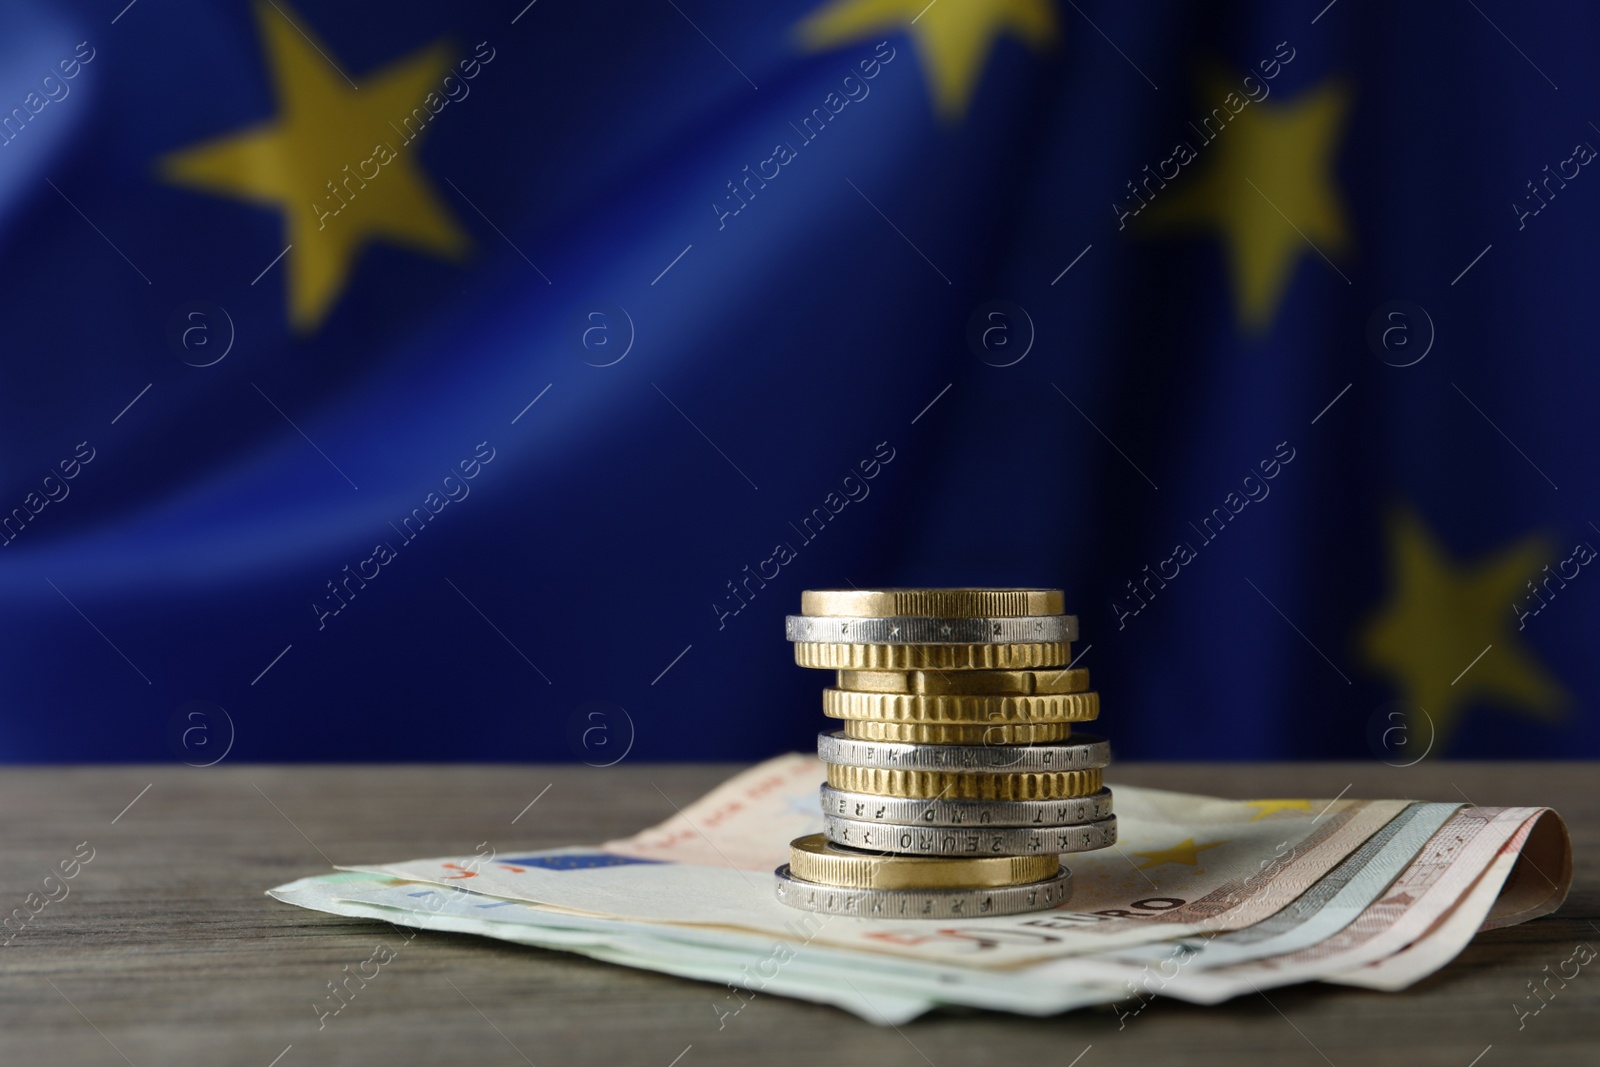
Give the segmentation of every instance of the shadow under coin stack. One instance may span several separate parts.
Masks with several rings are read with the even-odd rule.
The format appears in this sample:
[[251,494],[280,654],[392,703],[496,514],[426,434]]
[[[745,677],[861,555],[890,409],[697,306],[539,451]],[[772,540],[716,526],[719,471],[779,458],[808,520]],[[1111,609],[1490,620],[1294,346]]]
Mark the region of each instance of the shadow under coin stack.
[[838,671],[837,687],[824,690],[824,714],[843,721],[843,729],[819,735],[819,756],[829,767],[821,794],[825,833],[794,839],[790,862],[775,871],[780,901],[800,909],[873,918],[939,918],[1013,914],[1057,907],[1070,897],[1072,879],[1059,854],[1104,848],[1117,840],[1111,793],[1100,780],[1110,752],[1105,739],[1074,732],[1072,724],[1097,717],[1098,696],[1088,689],[1088,671],[1068,668],[1078,620],[1064,614],[1060,589],[896,589],[803,592],[801,614],[785,620],[799,665]]

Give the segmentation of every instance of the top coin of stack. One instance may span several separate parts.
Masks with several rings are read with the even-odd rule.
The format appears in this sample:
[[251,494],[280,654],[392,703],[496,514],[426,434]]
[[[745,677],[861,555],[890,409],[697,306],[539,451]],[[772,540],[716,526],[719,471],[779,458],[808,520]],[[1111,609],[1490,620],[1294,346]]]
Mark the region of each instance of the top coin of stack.
[[1085,671],[1069,669],[1078,620],[1063,613],[1062,591],[1043,589],[893,589],[804,592],[801,613],[785,620],[799,665],[838,670],[837,686],[824,692],[824,712],[845,727],[819,736],[819,755],[828,766],[828,783],[821,788],[825,833],[793,841],[790,863],[777,871],[779,899],[799,908],[880,917],[934,917],[1012,913],[1058,906],[1070,893],[1070,872],[1059,866],[1059,854],[1104,847],[1116,841],[1110,791],[1100,781],[1110,753],[1104,739],[1074,732],[1071,724],[1096,718],[1099,704]]

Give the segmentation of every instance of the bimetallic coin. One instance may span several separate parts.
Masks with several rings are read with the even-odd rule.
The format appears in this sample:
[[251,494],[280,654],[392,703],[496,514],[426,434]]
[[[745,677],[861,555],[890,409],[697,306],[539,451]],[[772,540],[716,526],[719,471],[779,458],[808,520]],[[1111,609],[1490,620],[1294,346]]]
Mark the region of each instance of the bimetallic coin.
[[795,877],[821,885],[845,888],[903,889],[972,889],[1014,885],[1049,878],[1057,872],[1060,863],[1057,855],[963,857],[959,858],[885,855],[842,848],[826,839],[821,833],[795,838],[790,845],[791,856],[789,866]]
[[840,670],[836,684],[840,690],[864,692],[929,695],[1034,695],[1085,692],[1089,686],[1089,672],[1082,668],[1035,671],[890,671]]
[[842,723],[844,736],[855,739],[926,744],[1003,745],[1062,741],[1071,736],[1071,722],[958,723],[881,721],[861,719],[847,719]]
[[804,615],[874,617],[901,616],[921,616],[945,618],[976,617],[1014,617],[1063,614],[1064,610],[1063,592],[1057,589],[903,589],[803,591],[801,610]]
[[1026,745],[937,745],[851,739],[838,730],[818,734],[818,757],[825,763],[865,767],[936,771],[1023,772],[1053,772],[1103,768],[1111,761],[1109,743],[1096,735],[1080,734],[1066,742]]
[[1102,773],[1099,769],[1042,773],[980,773],[906,770],[840,765],[827,765],[827,782],[837,789],[890,797],[989,800],[1039,800],[1084,796],[1098,792],[1103,786]]
[[1103,819],[1112,813],[1113,803],[1112,791],[1108,787],[1083,797],[1042,800],[1007,801],[894,798],[840,790],[824,783],[820,788],[821,808],[824,814],[856,821],[955,827],[1042,827],[1076,825]]
[[1029,668],[1064,667],[1071,659],[1071,642],[1012,644],[855,644],[796,642],[794,646],[796,663],[804,667],[841,670],[1005,670]]
[[1072,722],[1093,720],[1099,713],[1099,698],[1096,692],[1052,694],[1034,696],[924,695],[853,691],[830,688],[824,690],[823,713],[831,718],[908,722],[996,723],[1001,722]]
[[1042,828],[998,827],[942,827],[861,822],[829,815],[824,817],[824,834],[830,841],[842,846],[911,855],[945,856],[1058,854],[1093,850],[1107,847],[1116,841],[1116,817],[1112,816],[1090,823],[1071,826]]
[[1071,872],[1063,867],[1050,878],[1028,884],[985,889],[848,889],[811,883],[796,878],[787,864],[775,870],[776,898],[788,906],[810,911],[875,919],[951,919],[1018,914],[1051,909],[1066,903],[1072,892]]
[[1011,618],[863,617],[788,615],[786,619],[786,638],[792,642],[863,644],[1004,644],[1064,642],[1074,640],[1078,633],[1076,616],[1060,615]]

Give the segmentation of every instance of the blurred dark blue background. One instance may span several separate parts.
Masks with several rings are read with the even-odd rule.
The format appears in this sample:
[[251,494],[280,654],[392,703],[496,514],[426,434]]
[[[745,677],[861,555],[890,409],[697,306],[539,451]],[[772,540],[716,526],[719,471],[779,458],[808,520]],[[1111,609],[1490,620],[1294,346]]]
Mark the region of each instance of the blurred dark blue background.
[[1204,759],[1600,756],[1594,639],[1600,583],[1585,567],[1599,538],[1594,307],[1596,12],[1574,4],[1114,4],[1044,0],[661,0],[657,2],[72,2],[8,6],[0,42],[0,439],[4,705],[0,758],[15,761],[750,759],[812,744],[825,675],[795,667],[780,624],[805,588],[924,584],[1062,585],[1119,756]]

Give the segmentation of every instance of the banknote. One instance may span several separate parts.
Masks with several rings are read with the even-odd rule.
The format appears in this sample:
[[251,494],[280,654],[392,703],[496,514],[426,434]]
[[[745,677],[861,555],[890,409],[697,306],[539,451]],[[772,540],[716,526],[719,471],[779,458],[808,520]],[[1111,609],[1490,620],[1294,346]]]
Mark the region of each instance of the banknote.
[[793,911],[773,899],[770,869],[787,858],[786,840],[818,829],[821,765],[810,756],[785,756],[752,769],[685,806],[655,828],[604,845],[477,854],[366,867],[301,880],[269,891],[285,903],[414,928],[471,933],[714,982],[707,1009],[725,1026],[754,992],[829,1003],[877,1024],[897,1024],[944,1003],[1041,1015],[1159,992],[1207,1003],[1269,985],[1320,978],[1379,989],[1400,989],[1451,960],[1479,928],[1525,920],[1555,910],[1571,882],[1570,842],[1558,817],[1543,809],[1486,809],[1400,801],[1226,800],[1117,786],[1121,839],[1117,848],[1068,858],[1080,883],[1069,906],[1047,913],[956,922],[882,922]]
[[[1296,898],[1408,806],[1406,801],[1225,800],[1130,787],[1118,787],[1119,843],[1109,849],[1071,856],[1075,890],[1068,908],[1040,914],[970,919],[961,922],[852,919],[823,925],[813,940],[838,947],[998,969],[1200,933],[1238,929],[1262,920]],[[463,885],[488,895],[643,922],[731,926],[777,936],[790,935],[802,917],[775,900],[770,870],[785,859],[788,831],[817,828],[816,789],[824,777],[822,764],[811,756],[790,755],[757,766],[636,837],[608,843],[589,860],[559,866],[516,853],[443,857],[347,869],[445,885]]]
[[1551,810],[1540,808],[1537,816],[1526,825],[1523,843],[1516,849],[1515,861],[1480,928],[1487,930],[1513,925],[1552,914],[1565,900],[1573,879],[1573,854],[1569,830],[1561,817]]
[[1011,974],[961,968],[828,948],[795,938],[777,939],[741,931],[691,926],[653,926],[572,914],[527,903],[486,896],[455,887],[432,886],[378,875],[342,873],[303,879],[269,891],[275,899],[319,911],[385,921],[401,926],[483,935],[514,942],[571,951],[614,962],[735,985],[740,988],[833,1004],[875,1022],[900,1022],[941,1003],[1033,1014],[1052,1014],[1081,1004],[1109,1002],[1121,993],[1099,988],[1071,998]]
[[[708,980],[746,993],[719,992],[708,998],[707,1009],[720,1017],[739,1010],[750,992],[769,993],[833,1004],[876,1024],[899,1023],[942,1003],[1043,1015],[1088,1005],[1120,1003],[1118,1015],[1137,1014],[1149,993],[1160,992],[1160,981],[1127,981],[1116,987],[1075,982],[1062,965],[1094,967],[1095,956],[1006,971],[980,970],[835,949],[795,939],[779,940],[729,929],[630,923],[472,893],[458,886],[436,886],[377,875],[345,873],[306,879],[271,891],[278,899],[331,913],[384,920],[403,926],[479,934],[514,942],[576,952],[615,963]],[[1398,955],[1402,967],[1374,964],[1348,983],[1398,989],[1449,962],[1482,921],[1537,817],[1521,827],[1456,912]],[[1415,835],[1425,829],[1430,807],[1451,811],[1456,805],[1415,805],[1413,818],[1394,821]],[[1392,851],[1403,837],[1388,826],[1363,848],[1387,837],[1379,848]],[[1272,928],[1283,926],[1283,913],[1259,926],[1257,942],[1272,944]],[[1564,852],[1540,857],[1540,865],[1559,871]],[[581,850],[555,850],[546,854],[554,861],[568,861]],[[1308,895],[1329,896],[1320,882]],[[1552,836],[1546,844],[1565,844],[1564,834]]]
[[1425,934],[1398,952],[1346,973],[1322,976],[1323,981],[1389,991],[1401,990],[1443,967],[1460,953],[1478,931],[1524,921],[1556,911],[1571,883],[1571,848],[1566,826],[1554,812],[1541,810],[1519,827],[1463,898]]
[[1169,941],[1073,959],[1034,968],[1033,973],[1061,980],[1105,982],[1122,980],[1132,994],[1162,993],[1181,996],[1184,985],[1198,972],[1283,954],[1318,945],[1356,919],[1408,866],[1434,834],[1454,815],[1460,804],[1413,804],[1338,864],[1330,873],[1274,915],[1243,929]]
[[[1211,1003],[1244,993],[1354,970],[1402,951],[1441,921],[1482,876],[1523,825],[1536,818],[1555,816],[1540,809],[1469,807],[1458,812],[1432,838],[1383,893],[1348,924],[1319,943],[1284,954],[1188,975],[1163,992],[1200,1003]],[[1549,894],[1551,898],[1564,897],[1566,888],[1558,886]]]
[[[904,992],[891,977],[858,975],[854,985],[841,979],[847,972],[834,966],[819,968],[795,953],[788,955],[769,937],[685,928],[683,937],[662,936],[662,931],[613,920],[595,920],[444,886],[431,886],[359,873],[339,873],[292,881],[269,892],[279,901],[334,915],[383,921],[396,926],[484,936],[537,947],[574,952],[611,963],[739,987],[739,996],[725,991],[707,999],[711,1015],[735,1013],[753,991],[833,1005],[877,1024],[897,1024],[911,1020],[940,1003],[925,994],[931,982],[919,982],[920,992]],[[996,995],[991,995],[976,1006],[1001,1007]],[[323,1008],[318,1001],[310,1001],[315,1012]]]

